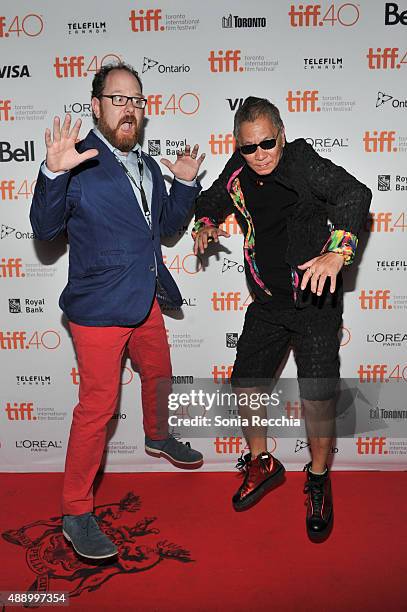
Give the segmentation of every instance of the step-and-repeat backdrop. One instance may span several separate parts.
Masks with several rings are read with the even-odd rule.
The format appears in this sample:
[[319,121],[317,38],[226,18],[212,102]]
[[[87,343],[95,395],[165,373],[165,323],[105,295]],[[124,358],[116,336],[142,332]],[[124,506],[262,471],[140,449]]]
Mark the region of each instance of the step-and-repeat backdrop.
[[[341,352],[342,375],[363,385],[389,380],[398,385],[400,399],[406,394],[407,287],[406,283],[407,107],[406,93],[407,55],[407,1],[360,0],[355,2],[226,1],[204,3],[184,0],[100,3],[95,0],[64,2],[2,0],[0,11],[0,202],[1,217],[0,264],[0,348],[1,352],[0,467],[3,471],[62,471],[72,411],[77,399],[79,376],[71,339],[57,301],[67,279],[67,249],[64,239],[48,243],[35,241],[29,222],[29,210],[38,169],[45,155],[44,132],[55,116],[70,113],[83,121],[82,136],[92,127],[90,93],[92,76],[101,65],[123,58],[139,71],[148,101],[143,149],[158,160],[172,155],[187,143],[198,143],[206,154],[201,185],[208,188],[233,151],[233,114],[247,95],[268,97],[280,108],[289,141],[302,136],[321,154],[347,169],[373,189],[372,217],[361,234],[356,265],[345,273],[346,293]],[[250,298],[244,278],[241,234],[232,216],[223,226],[232,234],[204,258],[193,255],[190,219],[164,247],[165,261],[182,290],[184,301],[182,312],[165,314],[176,384],[209,378],[214,384],[226,380],[234,360],[236,343]],[[382,424],[334,442],[335,469],[406,469],[407,442],[394,431],[402,432],[407,413],[379,401],[370,414]],[[139,378],[128,360],[123,371],[121,400],[110,428],[105,467],[109,471],[173,470],[168,463],[149,458],[144,452]],[[242,436],[212,436],[191,440],[206,455],[205,470],[230,469],[245,446]],[[291,470],[301,468],[310,456],[307,439],[293,430],[292,437],[278,438],[278,431],[270,431],[270,447]],[[290,355],[283,376],[296,377],[295,361]],[[286,405],[287,415],[298,412],[298,406]]]

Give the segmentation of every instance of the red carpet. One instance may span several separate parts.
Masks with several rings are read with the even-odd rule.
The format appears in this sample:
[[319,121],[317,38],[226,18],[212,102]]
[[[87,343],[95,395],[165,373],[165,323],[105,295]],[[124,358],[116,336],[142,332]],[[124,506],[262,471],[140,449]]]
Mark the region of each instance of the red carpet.
[[[407,594],[407,492],[407,472],[334,472],[332,476],[335,500],[335,525],[331,536],[323,545],[308,542],[304,524],[303,474],[290,472],[284,485],[272,492],[258,505],[245,513],[234,513],[229,499],[241,481],[230,473],[106,474],[97,490],[96,504],[121,544],[120,562],[96,565],[80,562],[60,535],[60,520],[50,521],[51,517],[59,517],[60,474],[0,474],[2,501],[0,510],[1,562],[0,590],[26,591],[36,582],[44,590],[76,593],[66,610],[168,612],[187,610],[194,612],[237,612],[272,609],[276,612],[318,610],[322,612],[406,610]],[[65,608],[51,606],[52,611]]]

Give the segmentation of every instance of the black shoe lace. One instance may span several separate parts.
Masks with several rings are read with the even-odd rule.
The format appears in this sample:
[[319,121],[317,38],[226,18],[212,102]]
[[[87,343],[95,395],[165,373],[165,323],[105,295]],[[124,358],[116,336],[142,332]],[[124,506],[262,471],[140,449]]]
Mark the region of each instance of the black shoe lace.
[[310,494],[313,510],[313,514],[319,513],[322,507],[324,496],[324,482],[311,481],[305,482],[304,493]]
[[248,464],[250,460],[249,458],[250,454],[243,456],[244,455],[244,451],[242,451],[241,455],[238,459],[235,468],[239,470],[240,472],[245,473],[247,470]]

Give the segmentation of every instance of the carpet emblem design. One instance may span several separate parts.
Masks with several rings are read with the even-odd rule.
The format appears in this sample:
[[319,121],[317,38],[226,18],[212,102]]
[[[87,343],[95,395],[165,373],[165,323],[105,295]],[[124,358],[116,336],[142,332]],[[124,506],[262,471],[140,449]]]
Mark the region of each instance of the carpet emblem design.
[[[62,534],[62,516],[37,521],[16,529],[3,532],[2,536],[7,542],[23,547],[26,551],[26,560],[29,567],[36,576],[34,581],[26,591],[44,593],[52,591],[67,591],[71,597],[78,596],[85,591],[95,591],[115,575],[141,572],[152,568],[165,560],[175,560],[186,563],[192,561],[189,551],[171,542],[154,537],[160,533],[159,529],[151,526],[158,517],[145,517],[134,523],[134,513],[138,512],[141,506],[140,497],[129,491],[119,502],[96,506],[94,512],[101,528],[114,542],[119,550],[118,556],[112,560],[94,561],[78,556]],[[69,586],[64,585],[61,581],[67,581]]]

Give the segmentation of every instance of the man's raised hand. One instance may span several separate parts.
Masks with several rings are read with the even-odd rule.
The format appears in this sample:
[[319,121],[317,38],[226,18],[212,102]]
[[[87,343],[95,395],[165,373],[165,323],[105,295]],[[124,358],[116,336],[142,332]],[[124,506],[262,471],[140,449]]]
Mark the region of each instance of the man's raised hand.
[[53,123],[53,133],[51,138],[51,131],[48,127],[45,132],[45,141],[47,149],[46,164],[47,168],[52,172],[67,171],[77,166],[85,161],[98,155],[97,149],[90,149],[82,153],[78,153],[75,148],[75,143],[77,142],[82,120],[77,120],[71,130],[71,115],[66,115],[61,129],[60,124],[60,118],[56,116]]

